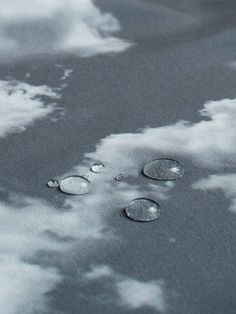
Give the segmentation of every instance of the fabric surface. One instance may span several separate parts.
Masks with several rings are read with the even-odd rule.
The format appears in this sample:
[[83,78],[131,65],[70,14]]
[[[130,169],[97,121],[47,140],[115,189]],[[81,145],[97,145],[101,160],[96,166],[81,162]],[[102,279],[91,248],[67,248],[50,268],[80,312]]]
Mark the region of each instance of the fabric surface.
[[[96,0],[0,0],[0,179],[0,314],[156,314],[236,314],[235,284],[236,182],[236,2],[232,0]],[[150,160],[168,158],[179,161],[184,169],[183,176],[173,181],[157,181],[143,175],[142,169]],[[151,217],[158,218],[156,203],[160,206],[160,218],[150,222],[133,221],[126,216],[124,210],[129,202],[140,198],[154,200]],[[70,175],[85,176],[77,181],[84,185],[79,188],[80,195],[69,195],[46,185],[51,178],[60,181]],[[91,166],[99,161],[103,166],[91,171]],[[69,191],[79,191],[72,181]],[[140,218],[131,207],[131,215]],[[143,211],[142,220],[149,220]]]

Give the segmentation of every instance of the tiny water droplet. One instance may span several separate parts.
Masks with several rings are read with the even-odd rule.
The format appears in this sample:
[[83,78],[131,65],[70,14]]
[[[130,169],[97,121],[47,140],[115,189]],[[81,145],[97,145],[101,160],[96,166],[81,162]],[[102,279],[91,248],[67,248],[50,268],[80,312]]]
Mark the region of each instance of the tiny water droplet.
[[54,188],[59,187],[60,184],[58,180],[56,179],[52,179],[48,181],[47,186],[51,188]]
[[175,180],[176,179],[182,176],[184,172],[184,168],[183,167],[177,160],[165,158],[159,158],[161,159],[156,159],[151,161],[146,164],[143,170],[143,174],[150,178],[158,180],[167,181]]
[[91,185],[89,180],[81,176],[71,176],[64,178],[60,183],[60,188],[62,192],[69,194],[77,195],[81,195],[89,193],[91,188]]
[[135,199],[128,203],[128,204],[125,208],[125,212],[128,218],[129,218],[136,221],[147,222],[156,220],[160,215],[160,209],[159,204],[154,201],[150,199],[142,198],[137,198],[139,199]]
[[124,175],[122,174],[118,174],[115,178],[116,181],[122,181],[124,179]]
[[95,173],[99,173],[102,172],[103,168],[105,168],[105,166],[100,162],[96,162],[92,165],[91,170],[91,171]]

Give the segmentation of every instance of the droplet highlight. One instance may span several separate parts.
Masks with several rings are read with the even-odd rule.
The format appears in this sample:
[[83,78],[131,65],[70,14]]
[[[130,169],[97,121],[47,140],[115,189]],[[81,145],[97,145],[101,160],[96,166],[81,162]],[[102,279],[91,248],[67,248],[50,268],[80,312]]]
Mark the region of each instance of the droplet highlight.
[[59,187],[60,184],[58,180],[56,179],[52,179],[48,181],[47,186],[51,188],[55,188]]
[[160,215],[160,208],[158,203],[150,199],[142,198],[137,198],[139,199],[135,199],[128,203],[128,204],[125,208],[125,212],[128,218],[129,218],[136,221],[144,222],[148,222],[156,220]]
[[99,173],[102,172],[105,167],[101,162],[96,162],[92,165],[91,170],[91,171],[95,173]]
[[122,174],[118,174],[115,178],[116,181],[122,181],[124,179],[124,175]]
[[89,180],[81,176],[71,176],[64,178],[60,183],[60,190],[65,193],[70,194],[77,195],[81,195],[89,193],[91,189],[91,184]]
[[183,167],[177,160],[165,158],[159,158],[161,159],[156,159],[151,161],[146,164],[143,170],[143,174],[148,177],[154,179],[164,181],[170,181],[175,180],[180,177],[184,174],[184,169]]

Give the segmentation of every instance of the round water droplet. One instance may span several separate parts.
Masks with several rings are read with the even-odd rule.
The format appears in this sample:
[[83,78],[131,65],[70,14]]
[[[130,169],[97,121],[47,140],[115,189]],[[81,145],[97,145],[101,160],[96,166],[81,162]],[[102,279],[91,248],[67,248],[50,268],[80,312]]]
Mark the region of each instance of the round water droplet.
[[49,180],[47,184],[48,186],[48,187],[52,188],[56,188],[59,187],[60,184],[58,180],[56,179],[52,179],[50,180]]
[[182,165],[177,161],[173,159],[161,158],[160,159],[156,159],[151,161],[146,164],[143,170],[144,175],[145,175],[150,178],[158,180],[169,181],[174,180],[182,176],[184,172],[184,169]]
[[92,165],[91,169],[94,173],[98,173],[102,172],[103,168],[105,168],[105,166],[100,162],[96,162]]
[[116,181],[122,181],[124,179],[124,175],[122,174],[118,174],[115,178]]
[[69,194],[80,195],[89,193],[91,188],[90,185],[90,181],[87,179],[81,176],[71,176],[64,178],[60,183],[60,188],[62,192]]
[[160,208],[158,204],[154,201],[149,199],[143,198],[137,198],[139,199],[135,199],[128,203],[128,204],[125,208],[125,212],[127,216],[131,219],[136,221],[147,222],[155,220],[160,216]]

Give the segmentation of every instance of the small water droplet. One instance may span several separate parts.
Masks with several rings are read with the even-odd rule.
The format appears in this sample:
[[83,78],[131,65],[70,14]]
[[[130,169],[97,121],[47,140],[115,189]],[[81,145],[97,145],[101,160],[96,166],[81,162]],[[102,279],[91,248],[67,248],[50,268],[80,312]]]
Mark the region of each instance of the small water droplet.
[[92,165],[91,170],[91,171],[95,173],[99,173],[102,172],[103,168],[105,168],[105,166],[100,162],[96,162]]
[[52,179],[48,181],[47,186],[51,188],[54,188],[59,187],[60,184],[58,180],[56,179]]
[[91,188],[91,185],[89,180],[81,176],[71,176],[64,178],[60,183],[60,188],[62,192],[69,194],[77,195],[81,195],[89,193]]
[[127,216],[131,219],[136,221],[147,222],[155,220],[160,216],[160,208],[158,204],[154,201],[149,199],[143,198],[137,198],[139,199],[135,199],[128,203],[128,204],[125,208],[125,212]]
[[118,174],[115,178],[116,181],[122,181],[124,179],[124,175],[122,174]]
[[184,168],[183,167],[177,160],[165,158],[159,158],[161,159],[156,159],[151,161],[146,164],[143,170],[144,175],[145,175],[150,178],[158,180],[169,181],[174,180],[182,176],[184,172]]

